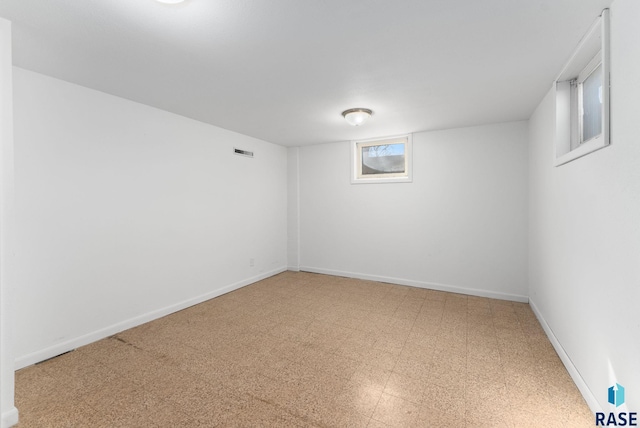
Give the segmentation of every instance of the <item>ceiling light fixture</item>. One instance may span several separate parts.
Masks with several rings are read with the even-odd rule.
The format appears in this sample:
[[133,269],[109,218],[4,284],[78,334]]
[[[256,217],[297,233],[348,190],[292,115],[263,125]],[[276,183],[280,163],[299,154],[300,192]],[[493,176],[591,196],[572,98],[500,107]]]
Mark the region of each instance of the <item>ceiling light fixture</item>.
[[170,4],[176,4],[184,2],[184,0],[155,0],[161,3]]
[[342,115],[349,124],[353,126],[359,126],[366,122],[369,117],[373,114],[372,110],[364,108],[354,108],[343,111]]

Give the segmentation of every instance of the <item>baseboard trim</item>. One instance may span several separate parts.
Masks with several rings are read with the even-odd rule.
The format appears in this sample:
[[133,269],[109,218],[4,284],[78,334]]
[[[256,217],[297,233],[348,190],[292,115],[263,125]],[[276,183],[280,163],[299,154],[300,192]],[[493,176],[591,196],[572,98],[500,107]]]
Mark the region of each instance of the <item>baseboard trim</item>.
[[287,269],[288,271],[299,272],[300,270],[301,269],[297,266],[288,266]]
[[13,426],[17,424],[19,420],[19,413],[17,408],[15,406],[9,410],[2,413],[1,420],[1,428],[8,428]]
[[44,349],[19,357],[15,359],[15,371],[20,369],[56,356],[112,335],[187,308],[259,281],[286,271],[287,267],[281,267],[217,289],[199,296],[153,311],[137,316],[101,329],[66,341]]
[[604,411],[584,380],[568,355],[544,318],[533,300],[529,299],[529,304],[557,353],[564,365],[593,414]]
[[366,274],[355,272],[350,272],[319,268],[307,266],[300,266],[298,270],[307,272],[323,274],[383,282],[395,284],[435,290],[455,293],[490,298],[527,303],[529,299],[527,296],[497,292],[479,289],[474,289],[444,284],[427,282],[397,278]]

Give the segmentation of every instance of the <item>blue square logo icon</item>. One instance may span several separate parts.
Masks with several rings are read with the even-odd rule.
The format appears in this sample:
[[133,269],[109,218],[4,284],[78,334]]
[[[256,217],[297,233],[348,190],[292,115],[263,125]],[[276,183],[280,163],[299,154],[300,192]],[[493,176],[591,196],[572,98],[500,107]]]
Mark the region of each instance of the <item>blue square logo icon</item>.
[[623,386],[617,383],[616,382],[615,386],[611,386],[608,390],[608,402],[613,405],[617,407],[621,405],[625,402],[625,390]]

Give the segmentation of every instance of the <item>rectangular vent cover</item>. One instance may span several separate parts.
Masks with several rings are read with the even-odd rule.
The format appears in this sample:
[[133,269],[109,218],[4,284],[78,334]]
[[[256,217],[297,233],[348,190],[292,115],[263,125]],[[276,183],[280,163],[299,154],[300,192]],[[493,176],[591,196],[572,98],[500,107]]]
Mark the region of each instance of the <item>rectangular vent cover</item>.
[[252,151],[242,150],[243,149],[234,148],[234,152],[235,154],[253,158],[254,157],[254,153]]

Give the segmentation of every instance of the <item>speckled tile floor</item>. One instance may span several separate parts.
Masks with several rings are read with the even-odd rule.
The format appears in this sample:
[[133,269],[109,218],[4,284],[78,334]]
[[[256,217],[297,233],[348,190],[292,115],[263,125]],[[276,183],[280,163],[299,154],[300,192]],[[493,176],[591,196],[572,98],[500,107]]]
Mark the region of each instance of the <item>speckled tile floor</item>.
[[316,274],[286,272],[196,306],[118,334],[16,373],[16,403],[20,412],[20,428],[35,427],[409,427],[592,427],[595,420],[527,304],[517,303]]

